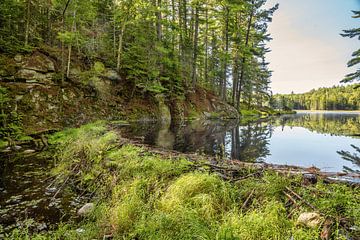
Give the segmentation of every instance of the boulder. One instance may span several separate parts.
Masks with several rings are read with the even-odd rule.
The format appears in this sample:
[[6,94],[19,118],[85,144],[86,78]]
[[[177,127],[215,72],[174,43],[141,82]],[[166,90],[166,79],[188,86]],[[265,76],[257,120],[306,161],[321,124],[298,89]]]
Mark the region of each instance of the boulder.
[[317,182],[317,175],[315,174],[309,173],[305,173],[307,174],[303,174],[303,184],[307,185],[312,184],[316,184]]
[[54,72],[55,70],[55,66],[53,62],[50,58],[43,54],[38,52],[35,52],[34,54],[27,58],[22,66],[23,69],[32,70],[33,70],[37,72],[45,73],[50,72]]
[[77,215],[81,216],[85,216],[91,213],[95,207],[94,203],[87,203],[77,211]]
[[120,81],[121,79],[120,75],[114,70],[112,69],[106,69],[103,75],[103,77],[104,77],[112,81]]
[[19,63],[22,62],[23,58],[23,56],[19,54],[16,54],[14,58],[15,62]]
[[203,112],[203,113],[206,119],[207,118],[208,119],[212,117],[211,113],[207,112]]
[[306,212],[300,214],[297,220],[297,224],[303,225],[311,228],[315,228],[319,226],[322,220],[321,215],[315,212]]
[[15,77],[18,79],[22,79],[26,80],[27,83],[46,82],[47,82],[51,81],[53,77],[53,73],[42,73],[34,70],[28,69],[21,69],[16,73]]

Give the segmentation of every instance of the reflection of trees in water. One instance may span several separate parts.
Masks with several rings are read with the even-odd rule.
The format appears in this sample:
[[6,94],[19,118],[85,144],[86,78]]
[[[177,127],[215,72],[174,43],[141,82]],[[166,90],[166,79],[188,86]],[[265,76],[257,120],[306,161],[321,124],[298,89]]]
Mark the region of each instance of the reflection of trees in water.
[[224,157],[242,160],[243,161],[254,161],[263,158],[269,154],[268,145],[272,130],[271,126],[260,122],[239,126],[237,121],[218,122],[195,121],[181,125],[171,125],[152,122],[136,123],[129,127],[126,127],[123,132],[126,137],[133,137],[137,138],[142,137],[145,143],[152,144],[165,148],[177,150],[183,152],[196,152],[223,158]]
[[231,158],[236,159],[243,161],[254,161],[263,159],[270,154],[268,147],[269,141],[271,137],[273,129],[270,125],[259,122],[257,123],[250,123],[245,126],[235,127],[231,132]]
[[[357,154],[360,154],[360,147],[354,146],[356,145],[350,145],[355,149],[355,153],[351,153],[348,151],[337,151],[338,154],[345,160],[352,162],[352,164],[356,165],[360,167],[360,155]],[[344,170],[349,172],[353,172],[360,173],[360,171],[358,170],[354,170],[348,167],[344,166]]]
[[277,119],[273,120],[273,123],[278,126],[303,127],[315,132],[322,133],[327,133],[337,135],[343,135],[360,136],[360,116],[355,114],[320,114],[306,114],[286,115]]
[[174,149],[179,151],[186,152],[193,152],[204,153],[209,155],[218,156],[225,156],[225,147],[227,143],[228,139],[227,134],[228,129],[232,129],[237,123],[236,121],[224,122],[208,122],[196,121],[186,125],[182,125],[173,127],[172,130],[175,134],[175,142]]

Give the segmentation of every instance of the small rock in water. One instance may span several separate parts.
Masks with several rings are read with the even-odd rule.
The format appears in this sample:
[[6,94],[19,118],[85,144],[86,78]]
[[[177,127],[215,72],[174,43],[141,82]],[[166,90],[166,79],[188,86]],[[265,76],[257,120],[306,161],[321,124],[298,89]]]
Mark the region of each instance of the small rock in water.
[[86,203],[85,205],[78,210],[77,214],[80,216],[84,216],[89,214],[90,213],[91,213],[95,206],[93,203]]
[[297,220],[297,223],[300,224],[304,225],[311,228],[315,228],[320,225],[321,221],[321,217],[318,213],[314,212],[304,212],[306,213],[301,213]]

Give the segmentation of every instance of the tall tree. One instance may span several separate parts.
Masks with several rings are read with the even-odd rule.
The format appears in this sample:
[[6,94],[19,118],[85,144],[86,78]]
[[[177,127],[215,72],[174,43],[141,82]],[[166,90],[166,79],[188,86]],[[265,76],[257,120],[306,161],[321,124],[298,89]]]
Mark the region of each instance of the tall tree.
[[[346,37],[352,38],[357,37],[360,41],[360,26],[359,28],[355,28],[342,31],[345,32],[341,34],[341,36]],[[341,81],[344,82],[349,82],[356,81],[360,81],[360,69],[359,67],[356,71],[345,76],[345,78]],[[348,67],[352,67],[358,65],[360,62],[360,49],[359,49],[354,52],[353,52],[352,56],[353,58],[347,63]],[[353,11],[354,15],[353,18],[360,18],[360,11]]]

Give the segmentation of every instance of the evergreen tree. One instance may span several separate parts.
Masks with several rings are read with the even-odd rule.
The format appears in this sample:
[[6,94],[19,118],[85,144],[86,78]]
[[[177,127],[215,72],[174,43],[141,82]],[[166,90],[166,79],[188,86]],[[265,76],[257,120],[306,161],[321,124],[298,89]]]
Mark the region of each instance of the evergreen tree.
[[[341,34],[341,36],[346,37],[352,38],[357,37],[360,41],[360,28],[355,28],[351,29],[342,31],[345,32]],[[360,81],[360,69],[359,67],[356,71],[345,76],[345,78],[341,81],[344,82],[349,82],[356,81]],[[352,67],[358,65],[360,62],[360,49],[359,49],[354,52],[353,52],[352,56],[353,58],[347,63],[348,67]],[[360,11],[353,11],[354,15],[353,18],[360,18]]]

